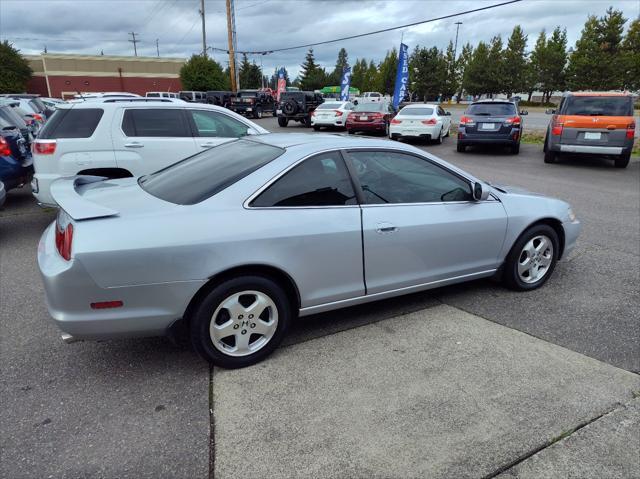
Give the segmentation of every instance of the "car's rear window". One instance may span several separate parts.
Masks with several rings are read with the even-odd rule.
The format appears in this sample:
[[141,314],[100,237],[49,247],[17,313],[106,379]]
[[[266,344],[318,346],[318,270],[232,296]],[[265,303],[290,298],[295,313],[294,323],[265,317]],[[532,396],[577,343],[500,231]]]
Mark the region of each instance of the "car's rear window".
[[366,103],[360,103],[354,107],[354,112],[383,112],[387,110],[384,104],[379,102],[373,103],[374,102],[369,103],[365,102]]
[[633,116],[633,105],[631,97],[621,96],[568,96],[565,100],[560,114],[567,115],[590,116]]
[[473,104],[468,107],[466,113],[470,115],[493,116],[497,116],[516,115],[516,108],[514,103],[478,103],[477,104]]
[[191,205],[202,202],[228,187],[283,154],[284,150],[274,146],[248,140],[237,140],[210,149],[181,161],[157,172],[140,178],[139,183],[142,188],[152,195],[169,202],[182,205]]
[[21,129],[27,126],[22,117],[18,114],[10,107],[0,107],[0,115],[11,124]]
[[343,103],[323,103],[316,108],[320,110],[327,109],[338,109],[342,107],[343,105]]
[[39,139],[85,138],[88,138],[92,136],[105,110],[99,108],[75,109],[67,109],[57,109],[47,122],[38,136]]
[[407,116],[429,116],[433,114],[433,108],[426,108],[420,107],[422,108],[411,107],[413,108],[403,108],[399,113],[400,115]]

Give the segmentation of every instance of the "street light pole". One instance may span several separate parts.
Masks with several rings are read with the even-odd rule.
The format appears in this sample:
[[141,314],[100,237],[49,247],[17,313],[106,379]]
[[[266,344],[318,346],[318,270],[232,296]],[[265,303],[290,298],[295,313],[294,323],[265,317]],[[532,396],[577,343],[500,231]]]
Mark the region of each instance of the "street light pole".
[[200,10],[202,26],[202,55],[205,56],[207,55],[206,37],[205,22],[205,9],[204,0],[200,0]]
[[[459,22],[455,22],[456,26],[456,34],[454,48],[453,66],[453,70],[454,78],[455,78],[457,63],[457,49],[458,39],[459,29],[460,25],[464,22],[457,21]],[[460,88],[460,92],[458,93],[461,93],[456,96],[456,103],[460,103],[460,95],[462,92],[462,88]]]

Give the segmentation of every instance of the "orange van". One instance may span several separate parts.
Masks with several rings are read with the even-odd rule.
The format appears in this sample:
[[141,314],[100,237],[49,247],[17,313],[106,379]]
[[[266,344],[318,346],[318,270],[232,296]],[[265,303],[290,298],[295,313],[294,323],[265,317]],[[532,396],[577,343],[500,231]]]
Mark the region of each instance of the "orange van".
[[630,94],[615,92],[575,92],[564,95],[557,110],[547,111],[553,115],[547,130],[544,147],[544,163],[556,163],[559,154],[570,153],[607,156],[613,158],[616,167],[625,168],[629,162],[633,145],[636,125],[634,120],[633,99]]

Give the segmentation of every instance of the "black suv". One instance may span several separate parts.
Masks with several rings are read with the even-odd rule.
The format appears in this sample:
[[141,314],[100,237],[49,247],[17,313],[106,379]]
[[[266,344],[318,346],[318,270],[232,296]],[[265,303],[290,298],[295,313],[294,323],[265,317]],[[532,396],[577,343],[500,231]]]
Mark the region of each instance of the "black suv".
[[273,116],[276,116],[276,103],[273,97],[268,93],[264,91],[252,90],[240,90],[231,100],[230,110],[242,115],[249,115],[256,119],[261,118],[265,112],[271,112]]
[[206,94],[207,103],[228,108],[230,108],[232,99],[234,95],[232,91],[207,91]]
[[526,111],[518,111],[517,103],[509,100],[482,100],[471,103],[465,111],[460,120],[457,139],[457,152],[464,152],[467,146],[476,145],[502,145],[510,147],[511,153],[518,154],[523,130],[523,124],[522,115],[528,115]]
[[279,126],[286,127],[291,119],[292,120],[303,123],[307,127],[311,127],[311,114],[318,106],[324,102],[323,98],[319,93],[300,91],[287,91],[281,93],[279,105],[277,112]]

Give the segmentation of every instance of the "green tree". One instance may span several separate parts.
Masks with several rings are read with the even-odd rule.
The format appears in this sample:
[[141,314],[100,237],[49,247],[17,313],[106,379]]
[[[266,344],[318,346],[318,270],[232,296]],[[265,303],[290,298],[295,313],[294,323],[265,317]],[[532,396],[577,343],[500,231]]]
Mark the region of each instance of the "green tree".
[[180,70],[180,78],[184,90],[191,91],[224,90],[227,86],[227,80],[221,66],[211,58],[201,55],[192,55],[192,57],[184,64]]
[[445,52],[444,57],[446,72],[442,88],[442,91],[444,98],[451,98],[458,90],[460,82],[460,78],[459,71],[456,65],[456,62],[453,42],[450,41]]
[[367,75],[368,65],[366,59],[357,59],[352,68],[351,82],[351,86],[357,88],[361,91],[367,91],[364,89],[365,85],[365,79]]
[[621,12],[609,8],[604,17],[589,16],[585,24],[580,37],[570,58],[567,70],[567,83],[571,90],[581,90],[585,89],[598,90],[620,89],[624,81],[624,66],[622,42],[622,36],[625,20]]
[[435,47],[427,48],[416,46],[410,57],[409,65],[410,73],[411,90],[420,98],[426,101],[438,98],[443,92],[443,86],[445,82],[447,74],[447,66],[442,52]]
[[379,73],[378,69],[373,60],[371,60],[368,66],[365,77],[365,83],[362,91],[375,91],[378,87],[379,79],[378,81]]
[[394,47],[391,51],[387,51],[385,57],[377,69],[377,76],[374,89],[383,94],[393,94],[395,87],[395,81],[397,72],[398,58],[398,52]]
[[327,80],[332,86],[339,85],[342,79],[343,71],[348,65],[348,56],[347,52],[345,48],[341,48],[339,51],[334,70],[329,76]]
[[485,65],[486,85],[487,92],[492,99],[495,94],[506,92],[504,68],[503,43],[500,35],[499,35],[492,38],[489,45],[488,60],[487,64]]
[[302,89],[311,91],[322,88],[327,80],[325,71],[315,62],[315,58],[313,53],[313,49],[309,49],[306,55],[304,63],[301,65],[300,78],[300,84]]
[[467,42],[462,48],[461,53],[456,62],[456,73],[459,80],[459,85],[458,89],[457,102],[459,103],[465,89],[464,80],[465,73],[467,66],[472,59],[474,50],[471,44]]
[[0,44],[0,93],[20,93],[26,91],[26,86],[33,73],[28,62],[12,44],[6,40]]
[[515,93],[527,91],[528,85],[528,81],[527,60],[525,54],[525,50],[527,42],[527,37],[519,25],[516,25],[513,30],[508,42],[503,56],[504,60],[503,66],[504,84],[504,91],[509,98]]
[[553,91],[563,91],[566,87],[566,83],[565,79],[566,75],[565,69],[567,62],[567,45],[566,30],[561,30],[560,27],[556,27],[547,41],[546,44],[539,73],[540,88],[543,92],[543,102],[548,102]]
[[467,93],[475,97],[487,93],[490,89],[488,79],[485,73],[486,66],[489,61],[489,49],[486,43],[480,41],[474,51],[464,71],[464,75],[463,79],[464,87]]
[[622,45],[622,64],[623,68],[622,81],[622,85],[624,89],[635,91],[640,90],[640,18],[634,20],[630,25]]
[[262,85],[262,73],[259,66],[256,65],[255,62],[249,62],[246,54],[244,54],[239,69],[239,73],[240,87],[243,89],[259,89]]

